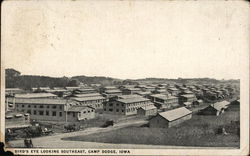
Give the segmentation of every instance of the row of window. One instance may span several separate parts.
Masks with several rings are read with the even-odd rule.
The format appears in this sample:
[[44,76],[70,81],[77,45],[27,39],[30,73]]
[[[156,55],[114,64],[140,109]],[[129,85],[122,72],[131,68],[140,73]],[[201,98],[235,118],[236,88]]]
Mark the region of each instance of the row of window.
[[[116,109],[116,112],[121,112],[119,111],[124,112],[123,108],[122,110],[118,109]],[[110,108],[109,110],[108,108],[108,111],[113,112],[114,109]],[[105,109],[104,107],[104,111],[107,111],[106,107]]]
[[47,106],[43,105],[33,105],[35,104],[31,105],[27,105],[23,104],[22,105],[18,104],[15,106],[20,107],[25,108],[23,107],[27,106],[27,108],[33,108],[31,107],[36,108],[50,108],[54,109],[59,108],[61,111],[63,108],[63,107],[61,104],[60,106],[54,105],[45,105]]
[[94,103],[98,103],[106,101],[104,100],[94,100],[90,101],[81,101],[81,103],[85,104]]
[[26,112],[32,115],[39,115],[44,116],[42,115],[51,116],[57,116],[57,114],[61,117],[62,116],[62,112],[59,112],[59,113],[55,111],[50,111],[52,112],[48,111],[39,111],[35,110],[31,111],[32,110],[27,110]]

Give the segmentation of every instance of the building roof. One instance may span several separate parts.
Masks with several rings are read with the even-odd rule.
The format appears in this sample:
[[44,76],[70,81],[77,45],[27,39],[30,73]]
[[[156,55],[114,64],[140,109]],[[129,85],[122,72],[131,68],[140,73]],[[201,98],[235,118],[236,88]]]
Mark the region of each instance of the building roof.
[[118,89],[113,89],[115,90],[106,90],[105,93],[121,93],[122,91]]
[[149,106],[140,107],[139,109],[147,110],[158,109],[153,105],[147,105]]
[[179,108],[168,111],[160,113],[158,114],[161,116],[165,119],[169,121],[172,121],[180,118],[187,115],[192,113],[193,112],[184,107],[181,107]]
[[133,103],[137,102],[150,101],[150,100],[146,98],[141,97],[139,98],[133,98],[121,99],[116,100],[122,103]]
[[106,99],[104,97],[100,96],[94,96],[92,97],[82,97],[70,98],[73,100],[80,101],[78,102],[86,101],[99,100]]
[[56,95],[49,93],[28,93],[26,94],[15,94],[15,97],[18,98],[38,98],[53,97],[58,97]]
[[122,99],[135,98],[142,98],[142,96],[134,94],[130,95],[118,95],[118,98]]
[[170,99],[178,98],[174,96],[170,96],[163,94],[154,94],[149,96],[153,97],[165,100]]
[[97,96],[101,96],[101,94],[99,93],[90,93],[88,94],[76,94],[73,96],[80,97],[90,97]]
[[69,107],[67,111],[70,112],[81,112],[82,110],[86,110],[88,108],[94,109],[94,108],[87,106],[74,106],[76,105]]
[[5,88],[5,91],[23,91],[19,88]]
[[168,88],[168,90],[174,91],[178,91],[178,89],[176,88]]
[[142,95],[149,95],[153,93],[149,92],[146,92],[140,91],[142,92],[138,92],[135,94]]
[[186,106],[192,105],[192,103],[190,102],[184,102],[183,104]]
[[138,88],[127,88],[123,90],[136,91],[140,91],[140,89]]
[[195,95],[193,94],[185,94],[180,96],[183,96],[181,97],[190,98],[195,97]]
[[39,99],[39,98],[34,99],[20,98],[15,98],[15,103],[26,104],[63,104],[70,103],[71,101],[64,99],[57,99],[43,98]]
[[212,107],[216,109],[217,110],[221,110],[222,108],[226,108],[228,104],[229,106],[230,102],[226,101],[220,101],[222,102],[217,102],[213,104],[209,105]]
[[108,89],[106,90],[111,89],[117,89],[117,87],[113,86],[105,86],[104,89]]

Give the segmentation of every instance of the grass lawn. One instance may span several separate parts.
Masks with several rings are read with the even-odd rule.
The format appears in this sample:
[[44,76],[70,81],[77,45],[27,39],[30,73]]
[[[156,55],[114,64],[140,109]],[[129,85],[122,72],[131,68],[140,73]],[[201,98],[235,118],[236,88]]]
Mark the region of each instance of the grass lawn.
[[[211,116],[197,115],[193,115],[192,119],[182,123],[174,127],[168,128],[156,128],[142,127],[134,126],[102,133],[74,137],[64,138],[64,140],[68,140],[87,141],[94,142],[113,143],[136,144],[166,145],[187,146],[200,146],[233,147],[239,147],[240,141],[237,131],[239,126],[239,123],[233,121],[239,121],[239,107],[232,106],[225,113],[219,116]],[[217,132],[219,127],[224,127],[228,135],[218,134]]]

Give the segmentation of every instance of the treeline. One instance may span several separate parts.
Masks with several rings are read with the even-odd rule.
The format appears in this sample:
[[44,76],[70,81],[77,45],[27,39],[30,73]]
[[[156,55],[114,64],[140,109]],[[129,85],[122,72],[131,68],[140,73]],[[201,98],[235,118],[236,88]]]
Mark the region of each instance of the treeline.
[[6,88],[20,88],[28,90],[34,87],[51,87],[49,88],[57,87],[76,86],[78,86],[81,82],[85,84],[89,84],[96,83],[104,85],[111,85],[119,81],[123,82],[121,81],[123,80],[114,80],[113,78],[101,77],[94,77],[80,76],[76,76],[71,78],[65,77],[55,77],[41,76],[27,75],[23,75],[18,71],[14,69],[6,69],[5,72],[5,82]]

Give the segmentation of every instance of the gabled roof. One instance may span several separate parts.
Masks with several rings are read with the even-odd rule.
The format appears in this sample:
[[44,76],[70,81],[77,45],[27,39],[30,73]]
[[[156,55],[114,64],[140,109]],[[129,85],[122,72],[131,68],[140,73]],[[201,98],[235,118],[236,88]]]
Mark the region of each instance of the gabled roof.
[[220,111],[222,108],[227,108],[227,106],[231,103],[227,101],[220,101],[222,102],[217,102],[213,104],[209,105],[214,108],[215,108],[215,109]]
[[149,95],[153,93],[149,92],[146,92],[140,91],[142,92],[138,92],[135,94],[142,95]]
[[99,93],[90,93],[88,94],[76,94],[73,96],[80,97],[90,97],[97,96],[101,96],[101,94]]
[[119,102],[127,104],[128,103],[142,102],[145,101],[151,101],[149,99],[141,97],[142,98],[135,98],[121,99],[116,100],[119,101]]
[[80,101],[78,102],[87,101],[95,100],[99,100],[106,99],[104,97],[100,96],[96,96],[92,97],[82,97],[70,98],[73,100]]
[[176,88],[168,88],[168,90],[174,91],[178,91],[178,89]]
[[105,93],[121,93],[122,91],[118,89],[113,89],[115,90],[106,90]]
[[160,113],[159,114],[160,116],[169,121],[172,121],[180,118],[187,115],[192,113],[193,112],[184,107],[182,107],[168,111]]
[[178,98],[174,96],[170,96],[163,94],[154,94],[149,96],[153,97],[165,100],[170,99]]
[[142,98],[142,96],[134,94],[130,95],[118,95],[118,98],[122,99],[135,98]]
[[43,98],[39,99],[39,98],[34,99],[20,98],[15,98],[15,103],[26,104],[63,104],[70,103],[71,101],[64,99],[57,99]]
[[142,89],[136,88],[127,88],[123,90],[136,91],[140,91]]
[[184,102],[183,104],[186,106],[192,105],[192,103],[190,102]]
[[56,95],[49,93],[28,93],[26,94],[15,94],[15,97],[18,98],[38,98],[53,97],[58,97]]
[[138,109],[148,110],[157,109],[154,105],[151,105],[147,106],[141,107]]
[[195,97],[195,95],[193,94],[183,94],[185,95],[181,95],[181,97],[190,98]]

